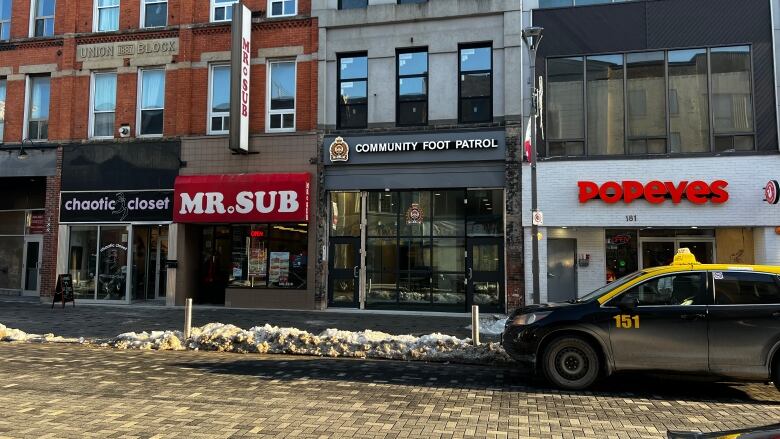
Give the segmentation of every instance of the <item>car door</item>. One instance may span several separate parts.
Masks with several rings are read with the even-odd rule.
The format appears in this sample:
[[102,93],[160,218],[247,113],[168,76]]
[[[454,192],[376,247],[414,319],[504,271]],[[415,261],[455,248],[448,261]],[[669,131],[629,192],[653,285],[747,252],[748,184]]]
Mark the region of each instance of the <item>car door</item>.
[[773,274],[731,270],[729,271],[713,271],[712,275],[715,292],[715,302],[709,309],[710,327],[710,366],[713,372],[728,376],[765,378],[768,371],[766,363],[771,349],[780,339],[780,276]]
[[605,304],[610,319],[608,323],[615,368],[619,370],[657,370],[691,372],[704,372],[708,370],[707,309],[709,298],[706,273],[687,271],[656,276],[640,283]]

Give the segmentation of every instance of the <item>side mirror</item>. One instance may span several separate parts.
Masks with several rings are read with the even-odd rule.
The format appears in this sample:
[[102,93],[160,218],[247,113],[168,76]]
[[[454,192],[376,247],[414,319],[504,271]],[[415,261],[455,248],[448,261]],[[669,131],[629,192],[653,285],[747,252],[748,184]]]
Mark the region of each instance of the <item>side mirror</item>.
[[639,306],[639,302],[637,298],[631,297],[623,297],[617,304],[618,308],[624,311],[634,310]]

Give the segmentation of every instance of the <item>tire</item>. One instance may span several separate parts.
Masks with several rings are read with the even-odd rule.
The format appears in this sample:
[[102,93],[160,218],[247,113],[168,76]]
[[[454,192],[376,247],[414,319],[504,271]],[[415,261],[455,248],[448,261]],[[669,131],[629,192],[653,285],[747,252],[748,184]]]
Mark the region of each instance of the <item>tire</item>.
[[780,358],[775,357],[772,362],[771,378],[776,388],[780,391]]
[[565,390],[582,390],[591,386],[598,379],[600,368],[600,362],[598,354],[591,344],[579,337],[563,337],[552,341],[546,348],[542,357],[542,365],[545,376],[552,385]]

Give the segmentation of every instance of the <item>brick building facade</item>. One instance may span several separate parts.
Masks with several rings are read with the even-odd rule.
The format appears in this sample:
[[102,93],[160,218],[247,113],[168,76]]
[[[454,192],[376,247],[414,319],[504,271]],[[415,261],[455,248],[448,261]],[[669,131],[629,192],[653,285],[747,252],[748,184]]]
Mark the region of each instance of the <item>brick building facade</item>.
[[[245,5],[252,11],[250,156],[230,154],[226,129],[213,129],[212,123],[227,122],[224,108],[212,109],[227,94],[228,84],[216,78],[214,66],[227,69],[230,59],[230,26],[231,2],[192,0],[100,2],[92,0],[38,0],[12,3],[8,39],[0,41],[0,123],[0,152],[0,179],[39,178],[35,205],[16,202],[0,208],[21,212],[13,219],[44,215],[38,293],[42,297],[52,295],[56,274],[71,273],[79,286],[76,296],[86,301],[108,298],[102,285],[111,282],[125,293],[110,297],[121,301],[165,299],[174,304],[197,294],[174,289],[187,283],[183,276],[198,278],[199,266],[177,271],[176,264],[162,264],[174,254],[199,254],[198,248],[178,248],[170,212],[140,220],[112,218],[109,211],[91,218],[70,216],[61,224],[60,200],[81,192],[110,197],[160,190],[172,200],[175,175],[269,172],[316,172],[309,159],[315,156],[316,110],[317,29],[309,1],[246,0]],[[0,289],[12,294],[22,291],[22,272],[24,250],[0,257],[0,268],[20,271]],[[268,106],[281,101],[283,125],[272,127]],[[266,82],[273,62],[281,61],[279,85],[272,87]],[[110,256],[102,254],[103,239],[110,235],[118,239]],[[27,234],[14,228],[14,242],[22,246]],[[28,160],[16,158],[23,148]],[[313,281],[306,289],[313,294]]]

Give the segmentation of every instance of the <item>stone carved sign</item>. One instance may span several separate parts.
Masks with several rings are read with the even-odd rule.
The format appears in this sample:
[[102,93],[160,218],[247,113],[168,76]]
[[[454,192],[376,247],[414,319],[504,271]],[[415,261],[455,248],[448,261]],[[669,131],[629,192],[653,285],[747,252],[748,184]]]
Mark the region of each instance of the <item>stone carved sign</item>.
[[167,38],[165,39],[159,39],[117,42],[80,45],[77,48],[77,61],[84,61],[103,60],[127,58],[149,57],[175,55],[179,53],[179,38]]

